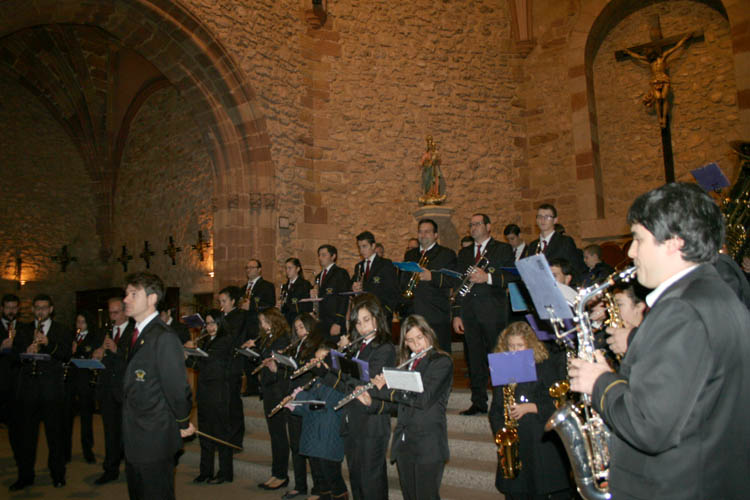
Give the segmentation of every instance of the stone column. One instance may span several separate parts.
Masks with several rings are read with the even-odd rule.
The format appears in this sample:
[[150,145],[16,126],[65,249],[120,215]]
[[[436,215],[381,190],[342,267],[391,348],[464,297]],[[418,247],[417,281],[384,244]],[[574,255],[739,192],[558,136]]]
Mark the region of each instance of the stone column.
[[452,249],[458,251],[460,240],[459,234],[452,220],[454,209],[448,206],[429,205],[418,208],[414,213],[414,217],[418,221],[426,218],[434,220],[438,224],[439,242],[442,245]]

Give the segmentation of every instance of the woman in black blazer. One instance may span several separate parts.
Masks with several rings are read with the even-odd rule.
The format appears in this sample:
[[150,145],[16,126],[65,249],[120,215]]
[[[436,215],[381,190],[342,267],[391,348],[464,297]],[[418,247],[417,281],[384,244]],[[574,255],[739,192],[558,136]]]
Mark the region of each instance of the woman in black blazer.
[[391,461],[397,464],[401,489],[405,500],[418,499],[439,499],[439,492],[445,464],[449,457],[446,410],[453,379],[453,363],[450,356],[439,348],[439,343],[433,330],[422,316],[412,315],[405,319],[401,327],[401,339],[398,352],[398,364],[404,363],[411,358],[415,358],[406,368],[420,373],[424,389],[422,393],[387,389],[384,375],[378,374],[372,381],[377,389],[361,395],[361,401],[371,407],[383,400],[398,407],[398,419],[391,443]]
[[310,298],[311,283],[304,279],[301,263],[298,258],[288,258],[285,264],[285,271],[288,279],[286,283],[281,286],[280,300],[279,305],[281,311],[290,326],[293,327],[295,318],[302,313],[309,313],[313,311],[312,302],[298,302],[302,299]]

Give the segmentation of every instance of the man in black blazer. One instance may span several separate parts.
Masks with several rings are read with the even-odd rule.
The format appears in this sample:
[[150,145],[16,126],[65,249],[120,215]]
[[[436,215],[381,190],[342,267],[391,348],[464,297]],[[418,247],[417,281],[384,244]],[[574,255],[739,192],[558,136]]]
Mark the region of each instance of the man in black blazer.
[[20,432],[21,437],[18,458],[18,480],[9,488],[12,492],[33,484],[36,453],[40,422],[44,423],[49,453],[48,464],[55,488],[65,486],[65,462],[63,440],[63,417],[64,397],[63,364],[70,359],[73,339],[71,331],[51,318],[54,308],[51,296],[41,293],[34,298],[33,305],[34,322],[24,325],[18,331],[13,344],[13,351],[18,354],[49,354],[49,360],[24,360],[21,365],[18,383],[18,402],[21,411]]
[[124,379],[123,400],[123,436],[129,497],[133,499],[174,499],[174,477],[175,455],[182,447],[182,438],[195,434],[195,429],[189,419],[192,406],[192,394],[187,379],[182,343],[175,333],[158,316],[156,305],[163,296],[164,288],[161,279],[154,274],[142,272],[128,275],[125,298],[126,314],[136,322],[132,337],[129,341],[130,347]]
[[555,225],[558,220],[557,210],[553,205],[544,203],[540,205],[537,211],[536,221],[540,231],[540,237],[529,244],[524,252],[524,256],[528,256],[543,253],[548,261],[552,259],[561,258],[569,262],[573,267],[575,273],[574,278],[576,282],[581,278],[586,269],[583,259],[582,252],[577,248],[573,238],[555,231]]
[[165,303],[161,302],[157,308],[159,312],[160,319],[176,333],[183,344],[190,340],[190,332],[188,327],[176,318],[176,310],[167,307]]
[[356,292],[368,292],[376,296],[384,307],[387,323],[390,327],[399,297],[399,291],[397,283],[396,272],[391,260],[378,256],[375,251],[375,237],[370,231],[364,231],[356,236],[357,244],[362,260],[355,265],[354,272],[354,280],[352,284],[352,290]]
[[134,321],[126,316],[124,303],[121,297],[111,297],[108,301],[109,326],[105,332],[105,336],[101,346],[94,350],[91,358],[100,360],[106,367],[97,376],[96,397],[99,402],[102,417],[105,445],[105,458],[103,462],[103,474],[95,480],[95,484],[101,485],[119,478],[119,468],[123,456],[122,437],[122,387],[124,371],[128,352],[130,348],[129,342],[134,328]]
[[[20,325],[17,319],[20,301],[19,297],[13,294],[4,294],[2,300],[0,314],[0,422],[5,423],[12,427],[11,418],[11,412],[13,408],[12,400],[15,396],[16,366],[17,359],[13,355],[12,349],[13,339],[10,334],[14,335]],[[13,436],[10,436],[12,448],[16,450],[13,441]]]
[[489,373],[487,354],[493,352],[498,336],[507,324],[509,316],[509,303],[507,293],[507,283],[513,277],[501,268],[514,266],[514,254],[509,244],[491,238],[491,224],[488,215],[479,213],[471,216],[470,229],[475,244],[461,249],[457,259],[457,271],[465,274],[470,266],[475,266],[482,261],[480,255],[488,261],[484,270],[477,269],[469,275],[469,281],[472,285],[471,290],[462,298],[456,290],[453,308],[453,329],[460,334],[465,334],[466,353],[472,394],[472,406],[461,413],[465,415],[473,415],[487,412],[487,389]]
[[571,389],[592,395],[592,404],[613,431],[610,452],[609,488],[613,498],[711,498],[744,499],[750,489],[750,420],[750,371],[747,366],[750,355],[750,314],[712,266],[724,238],[724,225],[719,209],[708,195],[693,184],[671,183],[637,197],[628,214],[634,239],[628,253],[636,264],[638,282],[653,290],[646,299],[650,309],[630,344],[617,373],[610,371],[601,358],[596,364],[575,359],[570,367]]
[[437,335],[439,347],[447,352],[451,353],[451,322],[450,289],[456,281],[442,273],[432,272],[442,269],[456,269],[456,255],[453,250],[438,244],[438,225],[433,219],[421,219],[418,224],[419,247],[408,250],[405,256],[405,261],[418,262],[425,256],[426,260],[424,267],[427,269],[416,277],[411,273],[401,273],[401,290],[405,291],[410,282],[418,281],[413,287],[413,298],[407,300],[407,314],[417,314],[424,317]]
[[[258,314],[268,308],[274,307],[276,300],[274,284],[262,278],[262,263],[256,259],[250,259],[247,263],[245,268],[248,281],[244,288],[244,297],[240,304],[240,308],[246,310],[246,339],[255,339],[258,335]],[[249,359],[243,357],[244,369],[246,380],[246,390],[243,396],[259,395],[258,377],[251,374],[256,366]]]
[[336,265],[337,249],[333,245],[325,244],[318,248],[318,258],[322,271],[316,277],[316,283],[311,292],[311,298],[321,297],[323,300],[318,303],[319,319],[322,331],[329,337],[338,338],[341,334],[346,332],[346,313],[349,301],[348,297],[339,294],[348,291],[351,287],[350,277],[346,270]]

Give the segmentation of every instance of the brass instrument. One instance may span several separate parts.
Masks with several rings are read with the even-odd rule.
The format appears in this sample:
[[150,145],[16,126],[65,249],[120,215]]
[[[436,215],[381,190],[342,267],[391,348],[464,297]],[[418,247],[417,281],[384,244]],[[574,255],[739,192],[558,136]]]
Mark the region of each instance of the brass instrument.
[[[420,272],[414,272],[411,276],[403,293],[402,292],[402,297],[408,299],[412,299],[414,295],[414,291],[416,287],[420,280]],[[426,250],[422,254],[418,264],[422,268],[426,268],[428,263],[428,259],[426,255]]]
[[475,284],[469,280],[471,276],[476,270],[485,271],[489,265],[489,261],[486,257],[487,245],[482,252],[478,261],[474,265],[470,265],[467,269],[460,285],[451,296],[451,301],[455,301],[456,295],[463,297],[467,295]]
[[513,479],[517,477],[519,472],[522,468],[522,464],[519,455],[519,445],[518,422],[510,416],[511,407],[515,405],[515,394],[516,384],[508,384],[502,388],[503,394],[504,416],[504,425],[498,431],[495,436],[495,442],[498,448],[497,452],[499,456],[503,477],[506,479]]
[[[43,323],[41,319],[37,318],[37,325],[34,331],[34,338],[30,346],[33,350],[34,353],[38,353],[39,346],[40,342],[40,337],[44,337],[44,335],[42,323]],[[39,374],[37,360],[33,358],[32,363],[31,375],[36,376]]]
[[[280,401],[271,411],[267,416],[269,418],[273,417],[277,413],[283,409],[288,403],[295,399],[296,394],[289,394]],[[300,392],[310,389],[317,380],[317,377],[315,377],[302,386]]]
[[728,254],[739,263],[747,256],[750,245],[750,238],[748,234],[748,228],[750,228],[750,142],[733,141],[729,144],[738,154],[742,162],[741,169],[737,180],[730,190],[728,196],[722,202],[720,207],[726,224],[726,232],[725,241]]
[[[320,301],[313,301],[313,314],[318,320],[320,317]],[[320,281],[321,277],[320,274],[315,278],[315,282],[314,286],[317,291],[317,297],[320,298]]]
[[568,399],[568,395],[570,388],[570,384],[568,380],[561,380],[555,382],[549,387],[548,392],[550,396],[554,399],[555,408],[559,409],[567,403]]
[[[339,401],[334,408],[334,410],[338,410],[352,401],[365,392],[375,387],[371,380],[370,382],[360,387]],[[414,356],[408,359],[399,365],[394,368],[396,369],[400,369],[415,361],[424,357],[434,346],[430,346]]]
[[[582,393],[580,406],[569,402],[556,410],[545,425],[545,431],[555,430],[559,435],[568,455],[579,492],[585,500],[608,500],[612,497],[609,491],[608,477],[609,471],[609,450],[610,432],[603,420],[591,407],[590,395]],[[578,328],[578,357],[588,361],[594,361],[594,337],[586,307],[587,303],[606,289],[621,281],[629,281],[635,274],[636,268],[632,267],[621,272],[610,275],[604,283],[591,286],[579,292],[575,302],[575,318]]]

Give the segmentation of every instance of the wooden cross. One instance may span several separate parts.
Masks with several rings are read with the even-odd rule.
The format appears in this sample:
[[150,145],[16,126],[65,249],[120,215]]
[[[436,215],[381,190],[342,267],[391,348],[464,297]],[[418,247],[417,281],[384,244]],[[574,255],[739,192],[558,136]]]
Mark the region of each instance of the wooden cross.
[[177,252],[181,252],[182,248],[175,245],[172,236],[169,236],[169,243],[168,247],[164,250],[164,254],[170,256],[173,266],[176,265],[176,258]]
[[192,249],[198,252],[200,259],[200,261],[204,261],[204,253],[206,249],[210,248],[210,243],[203,239],[202,231],[198,231],[198,240],[196,244],[192,245]]
[[139,257],[143,259],[146,263],[146,268],[149,269],[150,267],[150,260],[151,256],[153,256],[156,254],[154,252],[150,250],[148,241],[144,241],[144,247],[143,251],[139,254]]
[[77,258],[69,254],[67,245],[64,245],[61,249],[60,253],[52,257],[52,260],[60,263],[62,273],[66,272],[67,266],[73,262],[77,262]]
[[127,272],[128,262],[129,261],[133,259],[133,256],[128,254],[127,252],[126,245],[123,245],[122,248],[121,256],[116,259],[118,261],[122,264],[123,268],[123,272]]
[[652,72],[650,81],[651,89],[642,102],[648,107],[654,106],[660,124],[665,175],[665,183],[674,182],[674,162],[671,137],[669,108],[670,80],[667,71],[667,64],[669,57],[689,39],[697,41],[703,40],[703,31],[684,33],[666,38],[662,36],[659,16],[655,15],[650,18],[650,27],[649,31],[651,42],[616,51],[615,58],[619,62],[629,58],[649,64]]

